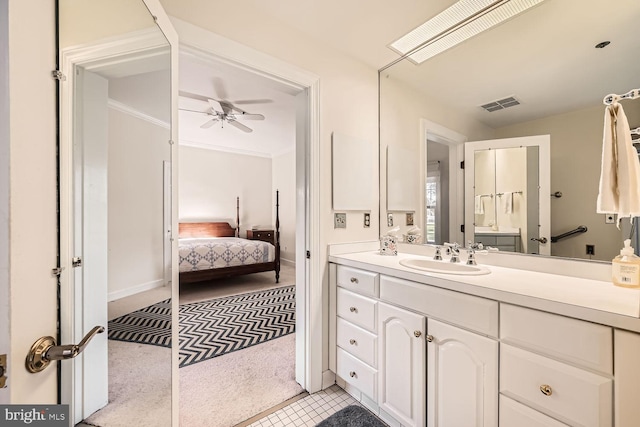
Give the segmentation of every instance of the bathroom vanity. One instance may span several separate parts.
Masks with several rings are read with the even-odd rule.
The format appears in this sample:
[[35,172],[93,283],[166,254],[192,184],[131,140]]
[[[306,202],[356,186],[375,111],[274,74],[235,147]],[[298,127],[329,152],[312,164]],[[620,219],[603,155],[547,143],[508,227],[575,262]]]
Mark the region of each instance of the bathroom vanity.
[[629,427],[640,425],[640,409],[636,399],[640,393],[640,291],[615,287],[609,282],[488,265],[489,274],[435,273],[408,267],[399,261],[411,259],[432,259],[425,255],[382,256],[376,250],[329,255],[330,290],[329,367],[337,376],[338,383],[392,426],[499,426],[503,427],[542,426]]

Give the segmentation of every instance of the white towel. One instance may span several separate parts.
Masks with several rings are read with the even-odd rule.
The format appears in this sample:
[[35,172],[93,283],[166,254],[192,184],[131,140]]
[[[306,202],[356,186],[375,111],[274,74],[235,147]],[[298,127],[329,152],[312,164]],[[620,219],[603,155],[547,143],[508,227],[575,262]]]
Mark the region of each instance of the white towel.
[[503,208],[503,212],[506,214],[512,214],[513,212],[513,192],[506,192],[502,194],[501,201]]
[[597,200],[597,213],[618,214],[618,221],[623,217],[640,216],[640,163],[637,152],[633,146],[628,121],[621,105],[615,102],[605,109],[601,173],[599,185],[599,192]]
[[481,195],[476,195],[475,198],[475,214],[479,215],[483,215],[485,213],[484,211],[484,207],[483,200]]

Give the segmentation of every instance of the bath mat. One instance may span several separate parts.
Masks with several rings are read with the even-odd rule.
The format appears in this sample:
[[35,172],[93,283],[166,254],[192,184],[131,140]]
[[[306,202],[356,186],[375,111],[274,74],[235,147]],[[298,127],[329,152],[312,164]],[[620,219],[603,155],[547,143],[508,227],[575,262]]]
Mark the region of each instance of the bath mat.
[[360,406],[354,405],[350,405],[340,410],[318,424],[316,427],[387,427],[387,425],[377,418],[368,410]]
[[[290,334],[295,331],[295,285],[180,305],[179,322],[180,367],[186,366],[239,350]],[[171,324],[170,317],[171,307],[170,300],[166,300],[115,319],[108,323],[108,339],[169,347],[171,347]]]

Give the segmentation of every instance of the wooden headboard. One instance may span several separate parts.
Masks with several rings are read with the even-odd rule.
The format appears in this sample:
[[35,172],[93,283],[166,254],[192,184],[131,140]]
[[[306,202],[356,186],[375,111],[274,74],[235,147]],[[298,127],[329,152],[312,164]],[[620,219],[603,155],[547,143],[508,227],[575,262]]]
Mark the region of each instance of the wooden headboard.
[[231,226],[228,222],[199,222],[197,223],[179,223],[179,237],[182,238],[209,237],[236,237],[236,229]]

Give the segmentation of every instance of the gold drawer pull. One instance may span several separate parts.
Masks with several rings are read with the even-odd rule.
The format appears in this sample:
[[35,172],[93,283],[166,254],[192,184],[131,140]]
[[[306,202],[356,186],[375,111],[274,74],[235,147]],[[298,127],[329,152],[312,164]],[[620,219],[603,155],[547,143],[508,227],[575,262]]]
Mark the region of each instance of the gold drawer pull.
[[351,277],[350,280],[351,283],[358,283],[358,279],[355,277]]
[[540,386],[540,390],[544,395],[548,396],[552,395],[552,388],[548,385],[544,384]]
[[358,311],[356,307],[352,306],[350,308],[350,312],[354,313],[358,313],[356,312]]
[[351,376],[349,377],[356,378],[357,378],[357,376],[356,372],[352,371],[350,371],[349,375]]
[[350,339],[349,343],[352,345],[356,345],[357,343],[358,342],[354,339]]

